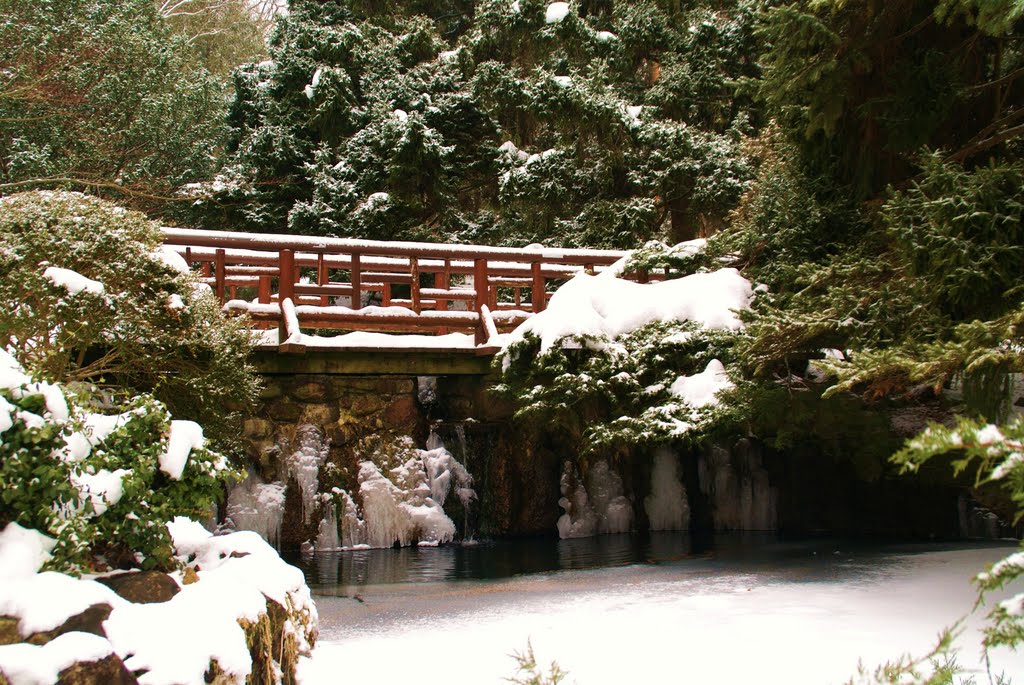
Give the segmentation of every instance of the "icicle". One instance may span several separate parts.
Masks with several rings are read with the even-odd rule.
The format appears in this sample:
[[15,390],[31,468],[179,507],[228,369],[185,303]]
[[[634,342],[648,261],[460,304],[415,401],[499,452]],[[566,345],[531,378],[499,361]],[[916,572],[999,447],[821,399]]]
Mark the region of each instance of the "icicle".
[[340,537],[335,505],[333,501],[328,497],[324,503],[324,516],[320,523],[315,547],[317,551],[334,550],[339,549],[342,545]]
[[318,489],[318,476],[320,466],[327,457],[329,449],[329,442],[318,427],[308,424],[298,426],[296,434],[296,448],[286,459],[287,474],[289,478],[294,478],[298,485],[302,496],[302,509],[304,521],[308,523],[314,510]]
[[559,519],[557,523],[560,538],[590,537],[596,533],[597,518],[591,505],[584,485],[579,480],[574,467],[569,461],[565,461],[560,482],[562,496],[559,501],[559,505],[565,512]]

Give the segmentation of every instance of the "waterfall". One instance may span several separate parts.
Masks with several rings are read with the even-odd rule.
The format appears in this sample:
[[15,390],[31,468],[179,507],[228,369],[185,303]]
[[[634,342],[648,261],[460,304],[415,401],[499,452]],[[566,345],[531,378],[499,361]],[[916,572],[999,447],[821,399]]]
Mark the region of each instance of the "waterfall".
[[296,431],[296,446],[286,458],[287,477],[295,480],[299,487],[302,497],[302,505],[303,519],[307,524],[310,520],[317,501],[319,468],[328,455],[330,443],[319,428],[310,424],[301,424]]

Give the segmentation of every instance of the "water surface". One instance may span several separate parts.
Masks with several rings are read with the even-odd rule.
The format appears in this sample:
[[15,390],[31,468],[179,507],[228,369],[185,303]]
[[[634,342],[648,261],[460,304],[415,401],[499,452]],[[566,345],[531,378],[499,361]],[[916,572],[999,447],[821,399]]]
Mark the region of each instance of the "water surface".
[[[841,683],[855,675],[859,659],[870,665],[930,648],[939,630],[970,613],[975,595],[969,580],[974,573],[1013,550],[1013,543],[898,545],[836,540],[781,540],[773,536],[720,536],[696,540],[680,533],[645,536],[618,535],[566,541],[544,539],[463,546],[360,551],[318,555],[306,561],[305,570],[316,595],[321,618],[321,640],[313,660],[303,665],[306,683],[335,683],[341,677],[377,683],[404,683],[429,678],[451,683],[498,683],[516,671],[510,652],[524,650],[529,640],[542,664],[556,659],[575,683]],[[977,669],[982,663],[977,632],[979,616],[968,618],[959,662]],[[1000,652],[991,655],[994,669],[1024,680],[1024,656]]]

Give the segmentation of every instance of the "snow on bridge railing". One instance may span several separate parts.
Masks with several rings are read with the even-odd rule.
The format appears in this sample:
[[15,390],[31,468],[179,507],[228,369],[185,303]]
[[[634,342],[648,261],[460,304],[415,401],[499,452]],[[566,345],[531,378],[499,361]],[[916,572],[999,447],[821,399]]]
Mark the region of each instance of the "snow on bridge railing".
[[[303,352],[312,339],[301,334],[301,328],[408,333],[442,336],[455,332],[472,334],[472,348],[483,355],[494,351],[496,334],[509,331],[545,307],[555,287],[580,272],[599,273],[629,253],[623,251],[534,247],[518,249],[472,245],[379,241],[272,234],[257,234],[164,227],[165,244],[172,246],[191,265],[199,265],[202,279],[210,285],[228,312],[247,313],[256,327],[266,329],[264,339],[284,352]],[[641,282],[660,279],[663,275],[640,272],[622,276]],[[315,344],[330,346],[320,338]]]

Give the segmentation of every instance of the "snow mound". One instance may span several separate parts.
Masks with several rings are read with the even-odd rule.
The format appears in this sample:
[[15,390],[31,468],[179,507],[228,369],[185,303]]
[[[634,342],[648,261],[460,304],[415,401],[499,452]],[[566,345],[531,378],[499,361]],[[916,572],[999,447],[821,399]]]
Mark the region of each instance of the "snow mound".
[[180,480],[189,455],[193,449],[200,449],[204,447],[205,441],[202,428],[196,422],[181,420],[172,420],[170,434],[166,451],[161,455],[159,460],[161,470],[173,479]]
[[[288,618],[284,633],[295,637],[300,652],[308,654],[315,639],[317,615],[301,571],[285,563],[269,545],[253,532],[241,532],[215,537],[196,522],[179,517],[168,525],[179,558],[196,571],[197,582],[182,585],[181,591],[168,602],[153,604],[124,603],[116,608],[104,624],[110,643],[129,670],[147,669],[139,682],[154,685],[202,682],[211,662],[215,660],[224,674],[224,682],[242,683],[251,672],[252,660],[241,621],[254,622],[266,611],[268,598],[284,607],[292,617],[303,616],[300,626]],[[168,636],[174,636],[174,649],[168,649]]]
[[609,276],[608,272],[595,276],[580,273],[554,293],[546,310],[520,325],[508,338],[509,344],[522,340],[530,333],[541,339],[541,354],[547,353],[562,338],[574,336],[606,337],[610,339],[629,333],[651,323],[673,321],[694,321],[707,328],[738,330],[743,326],[736,312],[748,308],[753,295],[751,284],[735,269],[728,268],[709,273],[698,273],[678,279],[649,284],[641,284]]
[[569,13],[569,4],[566,2],[554,2],[547,6],[545,17],[545,22],[548,24],[553,24],[561,22]]

